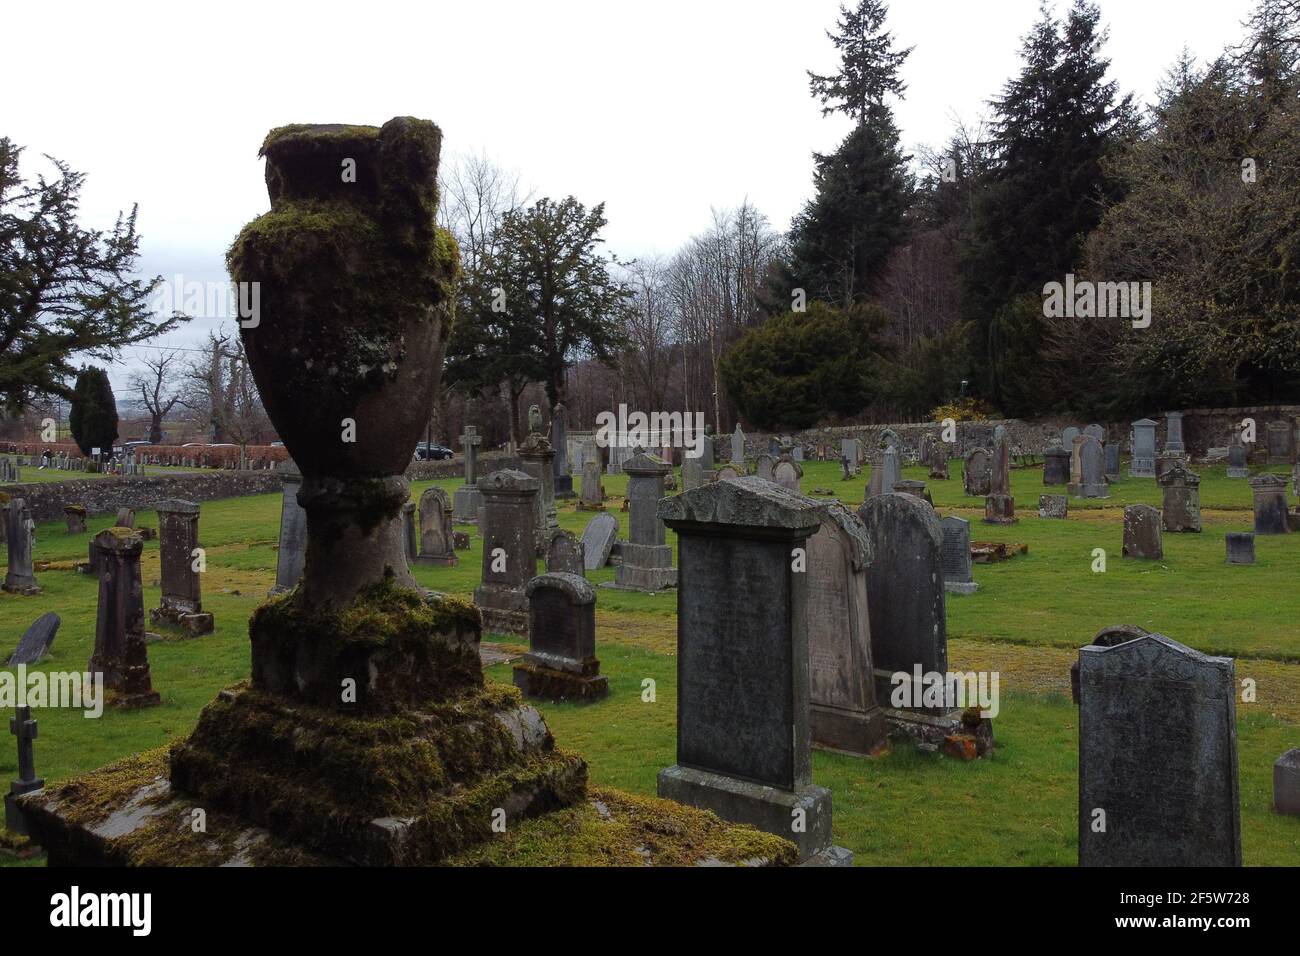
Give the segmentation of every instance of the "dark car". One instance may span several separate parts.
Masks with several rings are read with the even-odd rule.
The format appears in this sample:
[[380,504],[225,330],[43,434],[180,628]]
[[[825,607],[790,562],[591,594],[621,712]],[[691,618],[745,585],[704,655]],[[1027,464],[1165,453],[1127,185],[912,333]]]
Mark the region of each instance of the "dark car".
[[419,442],[416,447],[414,456],[416,460],[444,460],[452,458],[454,454],[452,450],[440,445],[427,442]]

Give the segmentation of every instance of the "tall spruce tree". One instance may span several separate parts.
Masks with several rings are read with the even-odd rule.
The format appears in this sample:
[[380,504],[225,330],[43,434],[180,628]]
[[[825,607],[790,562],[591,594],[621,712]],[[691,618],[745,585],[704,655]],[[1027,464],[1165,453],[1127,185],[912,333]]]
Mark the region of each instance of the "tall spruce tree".
[[1062,23],[1045,7],[1021,47],[1024,66],[993,103],[996,116],[993,128],[997,164],[988,185],[976,199],[971,233],[963,248],[963,310],[983,345],[979,366],[987,393],[1008,413],[1041,409],[1049,384],[1033,374],[1044,333],[1044,322],[1032,320],[1030,302],[1048,281],[1060,281],[1077,266],[1082,241],[1097,224],[1105,201],[1117,199],[1118,184],[1106,175],[1103,162],[1133,137],[1136,129],[1130,96],[1118,97],[1117,83],[1104,79],[1110,62],[1100,52],[1106,36],[1097,6],[1088,0],[1075,0]]
[[855,119],[855,128],[832,154],[815,154],[815,195],[792,222],[790,237],[790,268],[782,271],[781,283],[804,289],[809,297],[848,305],[866,298],[888,255],[903,235],[903,217],[911,199],[912,179],[899,144],[899,133],[885,95],[902,96],[905,89],[898,72],[912,49],[893,50],[893,36],[882,28],[888,7],[882,0],[861,0],[853,12],[842,6],[838,33],[827,32],[842,57],[839,72],[825,76],[809,72],[811,92],[822,102],[824,116],[840,112]]

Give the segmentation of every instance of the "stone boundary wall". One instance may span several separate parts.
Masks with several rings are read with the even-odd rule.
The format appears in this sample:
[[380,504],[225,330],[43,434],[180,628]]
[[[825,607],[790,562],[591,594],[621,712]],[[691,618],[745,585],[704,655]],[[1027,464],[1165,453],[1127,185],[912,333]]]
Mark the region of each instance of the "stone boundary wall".
[[175,475],[119,476],[51,482],[0,485],[0,490],[16,498],[21,497],[28,503],[33,520],[63,519],[65,504],[82,504],[89,515],[115,514],[122,507],[138,510],[153,509],[158,502],[172,497],[199,502],[225,498],[262,494],[279,491],[281,484],[279,474],[273,470],[184,473]]
[[[405,476],[410,481],[464,477],[464,463],[463,456],[439,461],[414,461],[407,469]],[[485,475],[498,470],[520,468],[520,459],[503,452],[479,453],[478,459],[479,475]]]
[[[806,455],[820,442],[831,446],[837,459],[842,438],[856,438],[864,442],[869,456],[874,456],[883,430],[891,427],[901,438],[905,460],[918,458],[921,436],[927,432],[939,439],[942,426],[936,422],[902,424],[847,425],[790,432],[746,432],[746,456],[752,458],[767,451],[770,438],[787,436],[804,446]],[[1234,426],[1247,417],[1255,418],[1260,445],[1265,442],[1267,423],[1290,419],[1294,424],[1300,416],[1300,406],[1280,404],[1234,408],[1183,410],[1183,435],[1185,444],[1194,457],[1203,457],[1210,448],[1226,446]],[[1030,421],[1015,419],[957,422],[958,456],[970,448],[991,446],[993,429],[998,425],[1006,426],[1014,453],[1041,455],[1070,424],[1082,428],[1094,422],[1069,416],[1056,416]],[[1165,412],[1153,412],[1122,422],[1096,422],[1106,428],[1108,440],[1121,442],[1126,455],[1129,450],[1132,421],[1147,417],[1157,422],[1157,449],[1164,446],[1166,427]],[[715,461],[721,464],[730,461],[731,434],[715,436]]]

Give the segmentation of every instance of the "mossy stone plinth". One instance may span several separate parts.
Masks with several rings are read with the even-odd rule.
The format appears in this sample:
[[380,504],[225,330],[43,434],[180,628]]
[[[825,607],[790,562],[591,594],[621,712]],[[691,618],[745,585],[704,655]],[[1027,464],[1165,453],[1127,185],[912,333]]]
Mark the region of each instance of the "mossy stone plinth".
[[577,673],[548,667],[523,659],[513,666],[512,681],[524,696],[544,700],[557,701],[561,700],[580,701],[601,699],[608,694],[608,677],[599,674],[599,661],[592,657],[588,662],[589,666]]
[[478,611],[468,603],[449,598],[429,599],[422,592],[386,581],[363,590],[339,610],[314,604],[301,588],[258,607],[249,623],[253,662],[252,683],[257,690],[347,713],[394,713],[450,700],[460,693],[478,690],[484,685],[478,650],[480,627]]
[[232,689],[206,707],[193,734],[172,750],[169,780],[173,788],[326,855],[365,865],[416,865],[433,863],[493,836],[494,811],[504,809],[508,822],[559,809],[583,799],[587,767],[580,757],[558,750],[537,711],[523,705],[515,689],[495,686],[400,715],[370,716],[341,713],[338,709],[292,704],[252,689]]

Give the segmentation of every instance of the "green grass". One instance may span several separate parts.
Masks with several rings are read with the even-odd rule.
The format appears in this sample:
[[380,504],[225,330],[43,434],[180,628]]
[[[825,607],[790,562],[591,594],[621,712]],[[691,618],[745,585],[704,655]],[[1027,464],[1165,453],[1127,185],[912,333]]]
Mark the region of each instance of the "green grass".
[[[19,483],[46,483],[85,479],[99,479],[110,476],[101,473],[63,470],[50,467],[42,469],[34,465],[23,464],[19,468]],[[180,474],[198,470],[188,468],[152,465],[144,465],[142,474],[153,475]],[[13,458],[13,456],[0,456],[5,457]]]
[[[1071,500],[1072,518],[1061,522],[1037,519],[1037,494],[1063,491],[1042,488],[1039,469],[1012,472],[1020,522],[1007,528],[983,525],[980,500],[963,497],[957,461],[950,481],[928,483],[941,514],[958,513],[972,520],[974,538],[1025,542],[1030,553],[1002,564],[976,567],[977,595],[948,598],[950,637],[970,639],[1011,654],[1042,655],[1085,644],[1103,625],[1137,623],[1204,651],[1300,662],[1296,582],[1300,577],[1300,538],[1259,538],[1256,567],[1225,566],[1223,532],[1250,526],[1250,493],[1245,481],[1225,479],[1221,469],[1203,469],[1203,505],[1209,513],[1201,535],[1166,535],[1164,562],[1130,562],[1120,558],[1122,505],[1134,501],[1160,502],[1154,481],[1123,480],[1104,503]],[[967,764],[900,745],[884,758],[870,760],[816,753],[813,778],[834,792],[835,840],[855,851],[859,864],[1071,865],[1076,861],[1077,710],[1057,692],[1005,688],[995,727],[999,748],[991,758]],[[280,496],[265,495],[204,503],[200,536],[208,556],[203,605],[216,616],[216,633],[196,640],[170,640],[148,647],[154,684],[164,706],[89,720],[67,710],[40,710],[37,769],[51,783],[184,736],[218,689],[249,675],[248,618],[274,580]],[[676,594],[652,595],[597,589],[599,614],[619,627],[607,629],[597,649],[612,688],[608,699],[589,705],[541,705],[559,743],[586,756],[594,783],[653,795],[657,771],[675,762],[675,662],[672,633]],[[1271,813],[1271,764],[1281,752],[1300,743],[1300,729],[1260,708],[1241,714],[1238,731],[1245,862],[1300,865],[1300,822]],[[92,651],[97,583],[66,569],[37,572],[44,592],[32,598],[0,593],[0,655],[8,656],[23,629],[42,612],[55,609],[64,620],[44,670],[82,670]],[[426,587],[466,597],[480,579],[481,543],[474,533],[456,568],[416,567],[413,574]],[[61,521],[39,524],[36,560],[84,560],[89,535],[68,535]],[[868,475],[842,483],[836,463],[805,462],[804,490],[825,486],[854,507],[861,502]],[[145,543],[145,608],[159,604],[157,540]],[[627,534],[627,514],[619,510],[627,478],[606,476],[611,511]],[[579,534],[591,515],[560,501],[559,524]],[[13,740],[0,745],[0,786],[17,772]],[[1093,548],[1107,549],[1107,572],[1092,572]],[[1300,686],[1300,665],[1277,665],[1292,686]],[[415,484],[413,499],[432,483],[453,491],[458,478]],[[656,701],[642,702],[642,681],[655,681]],[[112,524],[106,516],[89,520],[90,534]],[[155,513],[139,512],[136,523],[156,527]],[[491,668],[490,678],[509,681],[508,666]],[[590,576],[598,583],[614,577],[606,568]],[[924,469],[907,468],[904,476],[926,479]]]

